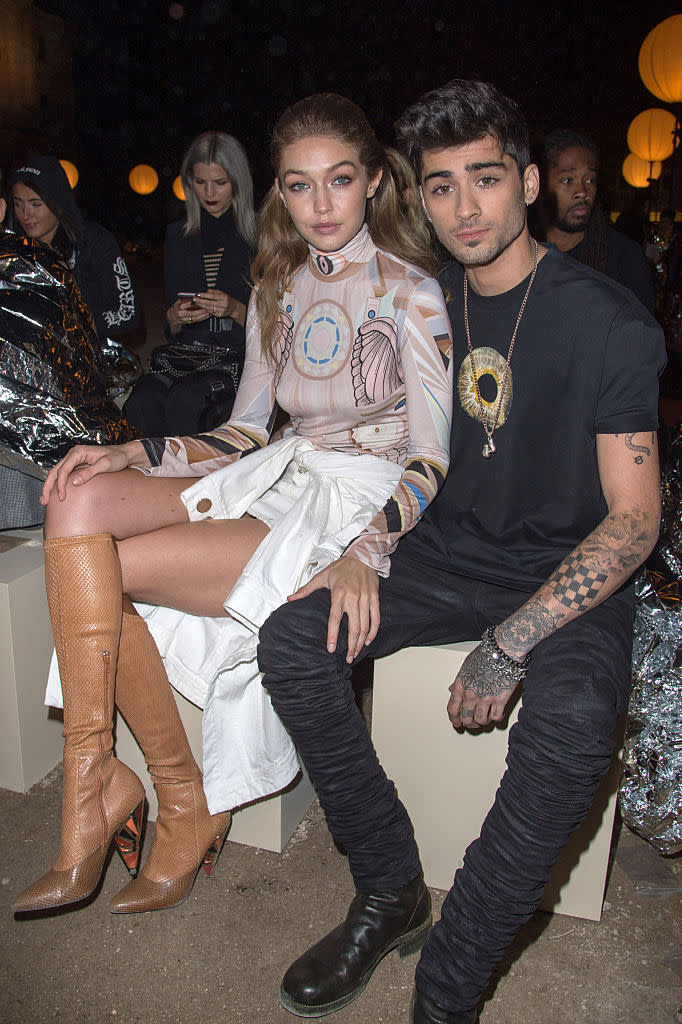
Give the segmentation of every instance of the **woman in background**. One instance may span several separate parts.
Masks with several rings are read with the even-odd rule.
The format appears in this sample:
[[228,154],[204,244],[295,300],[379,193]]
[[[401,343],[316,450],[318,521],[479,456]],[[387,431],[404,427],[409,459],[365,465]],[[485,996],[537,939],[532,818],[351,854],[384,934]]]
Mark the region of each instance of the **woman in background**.
[[139,322],[139,312],[128,268],[114,236],[99,224],[85,220],[77,205],[67,177],[58,159],[53,156],[37,156],[13,173],[10,179],[12,221],[10,226],[26,236],[57,250],[70,270],[94,319],[100,341],[134,331]]
[[[248,273],[256,236],[252,178],[245,152],[234,136],[212,130],[199,135],[190,145],[182,161],[181,177],[186,199],[186,218],[168,225],[164,249],[164,279],[167,310],[167,332],[171,345],[155,350],[151,358],[152,373],[138,383],[124,409],[129,420],[143,435],[191,434],[217,425],[228,418],[244,364],[246,310],[250,292]],[[218,398],[207,408],[212,397]]]

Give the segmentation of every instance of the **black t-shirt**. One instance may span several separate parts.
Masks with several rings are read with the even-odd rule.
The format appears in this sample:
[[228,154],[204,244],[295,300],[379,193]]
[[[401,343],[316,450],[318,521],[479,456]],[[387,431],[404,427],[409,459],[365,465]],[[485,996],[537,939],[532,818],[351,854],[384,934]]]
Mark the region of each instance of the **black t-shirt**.
[[[471,376],[463,316],[463,269],[452,263],[440,277],[449,299],[448,308],[453,328],[455,384],[450,468],[444,486],[415,529],[402,540],[395,555],[446,568],[466,576],[532,592],[551,574],[563,558],[597,526],[607,511],[598,473],[596,434],[657,430],[658,375],[666,359],[661,329],[629,291],[551,247],[540,263],[518,332],[511,363],[511,386],[494,435],[497,453],[487,460],[481,456],[486,437],[480,418]],[[497,387],[485,368],[491,366],[501,380],[509,344],[529,278],[506,293],[483,297],[469,288],[469,319],[476,371],[483,397],[494,403]]]
[[[651,272],[642,247],[621,233],[609,227],[607,231],[607,255],[605,272],[607,276],[630,289],[648,310],[653,313],[655,305],[654,289]],[[583,262],[584,240],[567,252],[567,254]]]

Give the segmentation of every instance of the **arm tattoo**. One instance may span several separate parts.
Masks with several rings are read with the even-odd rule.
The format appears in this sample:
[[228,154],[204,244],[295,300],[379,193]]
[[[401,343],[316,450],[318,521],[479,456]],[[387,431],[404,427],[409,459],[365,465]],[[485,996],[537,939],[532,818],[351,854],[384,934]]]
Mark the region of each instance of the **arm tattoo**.
[[652,542],[648,519],[642,510],[634,508],[630,512],[610,513],[576,551],[582,552],[582,558],[609,575],[618,574],[623,582],[641,563],[651,550]]
[[635,508],[628,512],[610,513],[584,541],[568,555],[537,593],[508,618],[496,627],[495,636],[502,649],[510,656],[520,660],[541,641],[609,596],[628,578],[650,552],[653,542],[650,520],[642,510]]
[[602,586],[607,580],[607,575],[596,570],[583,562],[580,552],[576,551],[571,554],[554,575],[554,594],[561,604],[570,609],[579,613],[592,604],[597,597]]
[[[636,454],[633,460],[635,464],[640,465],[644,464],[644,456],[651,456],[653,446],[655,442],[655,433],[652,433],[651,447],[644,445],[638,445],[633,443],[635,432],[625,434],[625,446],[631,451],[645,454]],[[617,433],[614,437],[621,437]]]
[[495,633],[496,640],[509,655],[519,660],[541,640],[555,632],[561,624],[560,617],[545,606],[539,597],[534,596],[515,613],[496,627]]

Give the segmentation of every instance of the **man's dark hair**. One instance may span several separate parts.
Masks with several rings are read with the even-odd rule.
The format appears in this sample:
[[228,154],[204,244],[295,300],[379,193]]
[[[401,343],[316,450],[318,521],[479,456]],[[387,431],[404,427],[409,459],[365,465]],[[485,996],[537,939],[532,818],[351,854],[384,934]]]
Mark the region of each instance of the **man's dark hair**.
[[427,93],[405,111],[395,124],[398,144],[412,164],[420,181],[423,152],[430,150],[464,145],[491,136],[498,142],[502,153],[514,158],[521,176],[530,162],[529,139],[527,123],[518,105],[488,82],[454,79],[445,85]]
[[586,149],[592,156],[597,167],[599,166],[599,149],[592,139],[569,129],[558,129],[547,135],[544,142],[543,163],[542,170],[546,172],[549,167],[555,164],[563,151],[571,147],[578,147]]

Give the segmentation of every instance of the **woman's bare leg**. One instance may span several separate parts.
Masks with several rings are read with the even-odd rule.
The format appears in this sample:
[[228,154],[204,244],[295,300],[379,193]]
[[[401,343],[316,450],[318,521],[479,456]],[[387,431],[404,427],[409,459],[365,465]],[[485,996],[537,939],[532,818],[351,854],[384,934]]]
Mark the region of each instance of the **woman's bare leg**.
[[116,473],[102,474],[79,486],[68,483],[66,497],[60,502],[54,490],[46,507],[45,528],[46,539],[63,536],[75,536],[99,533],[108,533],[118,540],[178,523],[188,523],[188,514],[179,496],[182,491],[196,482],[196,478],[166,478],[148,477],[136,470],[129,469]]
[[119,541],[118,545],[123,577],[123,589],[132,599],[174,608],[197,615],[224,616],[223,602],[258,546],[268,533],[268,527],[258,520],[245,516],[237,520],[209,520],[166,527],[146,534]]
[[103,474],[78,487],[69,483],[65,500],[59,502],[54,492],[46,509],[45,538],[111,533],[117,541],[123,579],[123,591],[133,599],[176,608],[196,615],[224,616],[223,602],[245,566],[269,530],[264,524],[248,516],[238,520],[207,520],[191,523],[179,495],[196,479],[147,477],[134,469],[117,473]]

